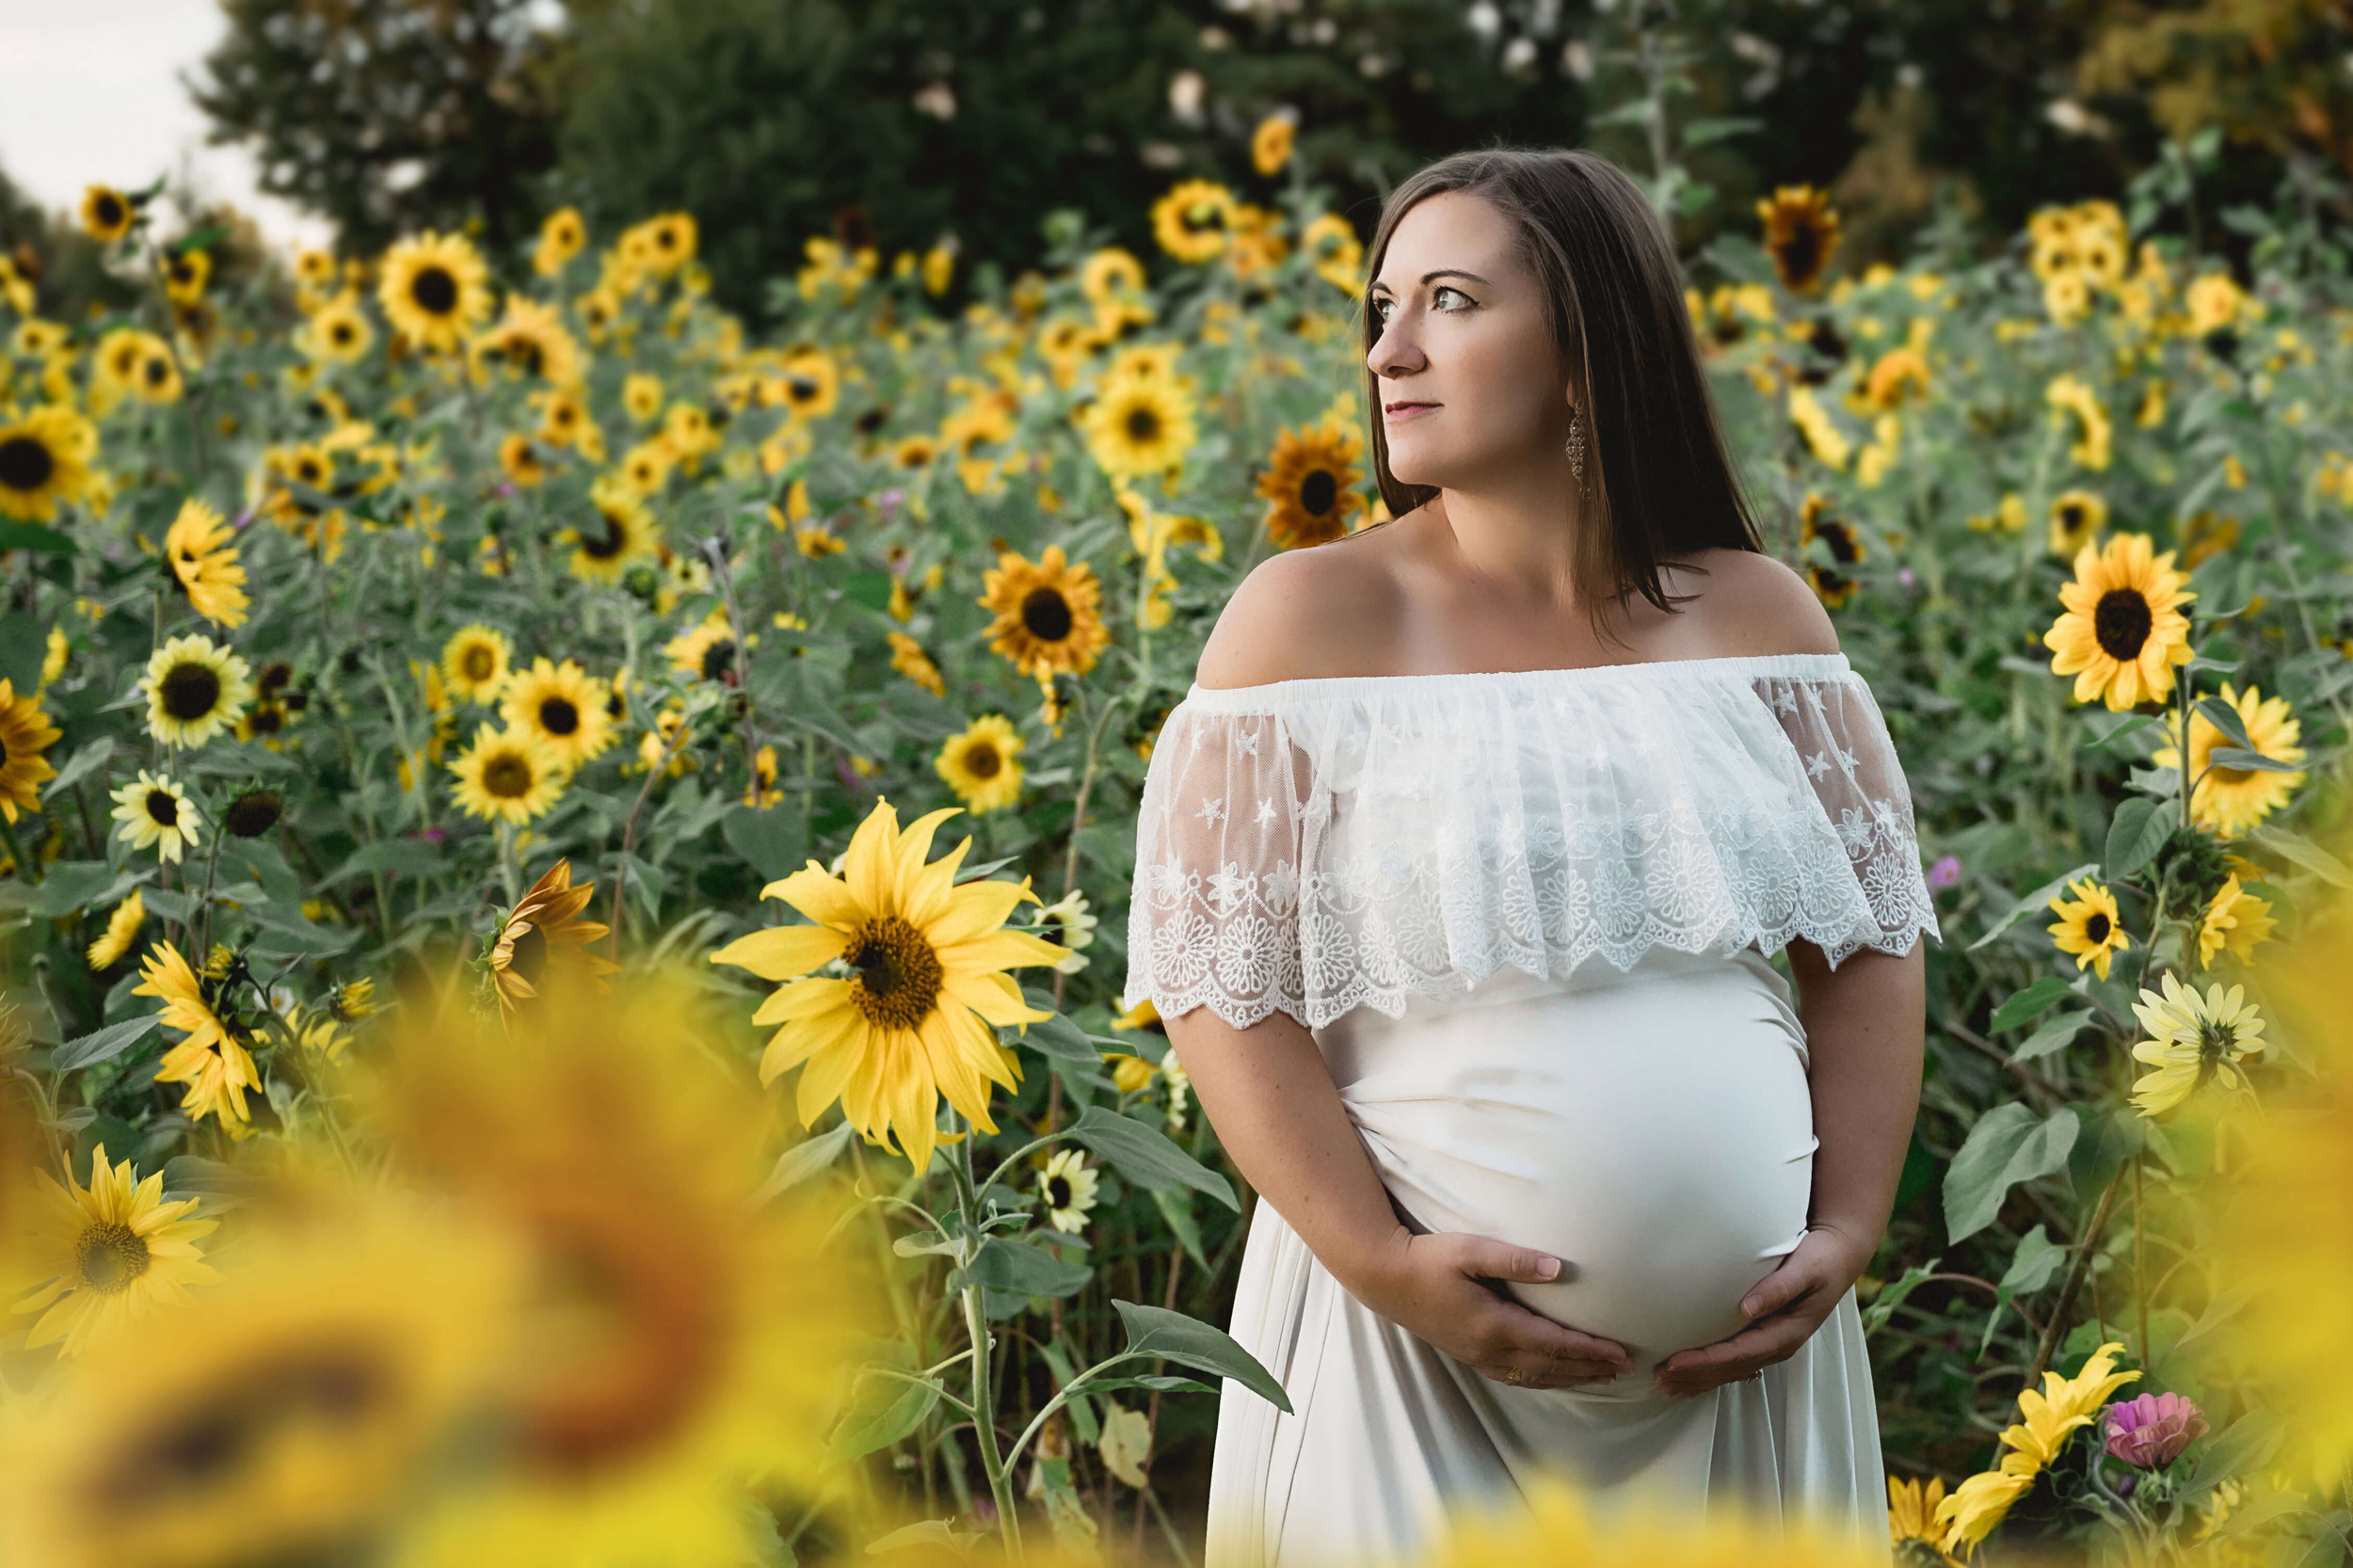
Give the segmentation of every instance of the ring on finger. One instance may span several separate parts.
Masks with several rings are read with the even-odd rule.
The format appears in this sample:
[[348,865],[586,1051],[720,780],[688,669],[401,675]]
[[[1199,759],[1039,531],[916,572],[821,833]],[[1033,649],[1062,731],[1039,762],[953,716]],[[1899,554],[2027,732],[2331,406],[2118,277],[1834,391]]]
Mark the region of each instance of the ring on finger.
[[1523,1382],[1523,1375],[1518,1368],[1507,1368],[1504,1381],[1514,1385],[1520,1385]]

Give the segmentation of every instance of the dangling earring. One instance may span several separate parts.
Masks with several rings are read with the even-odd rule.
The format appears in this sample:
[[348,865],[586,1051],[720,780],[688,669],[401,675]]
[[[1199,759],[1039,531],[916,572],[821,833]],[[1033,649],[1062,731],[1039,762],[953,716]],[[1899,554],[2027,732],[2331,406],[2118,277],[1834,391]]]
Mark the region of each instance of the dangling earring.
[[1583,475],[1585,450],[1585,435],[1579,410],[1573,405],[1571,409],[1572,426],[1565,447],[1574,478],[1581,485]]

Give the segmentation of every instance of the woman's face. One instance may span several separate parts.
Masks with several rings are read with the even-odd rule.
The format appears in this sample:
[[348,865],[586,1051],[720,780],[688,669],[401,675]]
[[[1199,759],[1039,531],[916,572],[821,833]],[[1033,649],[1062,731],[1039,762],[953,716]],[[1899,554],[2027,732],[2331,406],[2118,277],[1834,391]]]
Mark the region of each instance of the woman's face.
[[1474,489],[1485,488],[1510,471],[1557,461],[1567,473],[1563,448],[1569,426],[1566,383],[1540,282],[1521,257],[1511,222],[1483,197],[1457,191],[1420,200],[1398,224],[1369,296],[1379,336],[1368,354],[1386,435],[1390,470],[1401,483]]

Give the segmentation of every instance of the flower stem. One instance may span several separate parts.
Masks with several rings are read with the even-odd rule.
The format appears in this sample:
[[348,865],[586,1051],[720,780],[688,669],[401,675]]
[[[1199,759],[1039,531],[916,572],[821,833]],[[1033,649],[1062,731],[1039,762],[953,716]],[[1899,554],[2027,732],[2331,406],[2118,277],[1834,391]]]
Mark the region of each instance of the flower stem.
[[[967,1282],[962,1290],[962,1303],[971,1354],[971,1398],[975,1440],[998,1514],[999,1530],[1010,1562],[1018,1568],[1025,1560],[1011,1479],[999,1448],[995,1424],[996,1403],[990,1359],[990,1338],[984,1308],[984,1286]],[[957,1208],[968,1235],[977,1234],[975,1176],[972,1159],[973,1128],[960,1116],[952,1118],[966,1135],[959,1141],[957,1156],[948,1162],[955,1184]],[[968,1253],[961,1260],[968,1267],[973,1256]]]

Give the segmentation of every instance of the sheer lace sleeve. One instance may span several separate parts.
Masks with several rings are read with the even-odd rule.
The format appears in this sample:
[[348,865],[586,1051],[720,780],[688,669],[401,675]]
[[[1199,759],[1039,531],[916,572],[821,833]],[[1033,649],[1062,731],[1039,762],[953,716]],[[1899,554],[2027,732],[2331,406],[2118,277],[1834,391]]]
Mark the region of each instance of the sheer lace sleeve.
[[1128,967],[1124,1003],[1131,1007],[1148,999],[1165,1018],[1206,1005],[1236,1028],[1248,1028],[1279,1009],[1305,1022],[1299,925],[1310,769],[1278,713],[1208,710],[1189,700],[1171,713],[1155,746],[1141,801],[1135,874],[1128,920]]
[[1913,802],[1890,734],[1869,687],[1858,674],[1828,680],[1765,678],[1756,684],[1789,736],[1831,827],[1835,831],[1870,910],[1872,929],[1859,928],[1822,946],[1832,967],[1859,947],[1867,947],[1899,955],[1909,952],[1920,932],[1944,940],[1921,865]]

